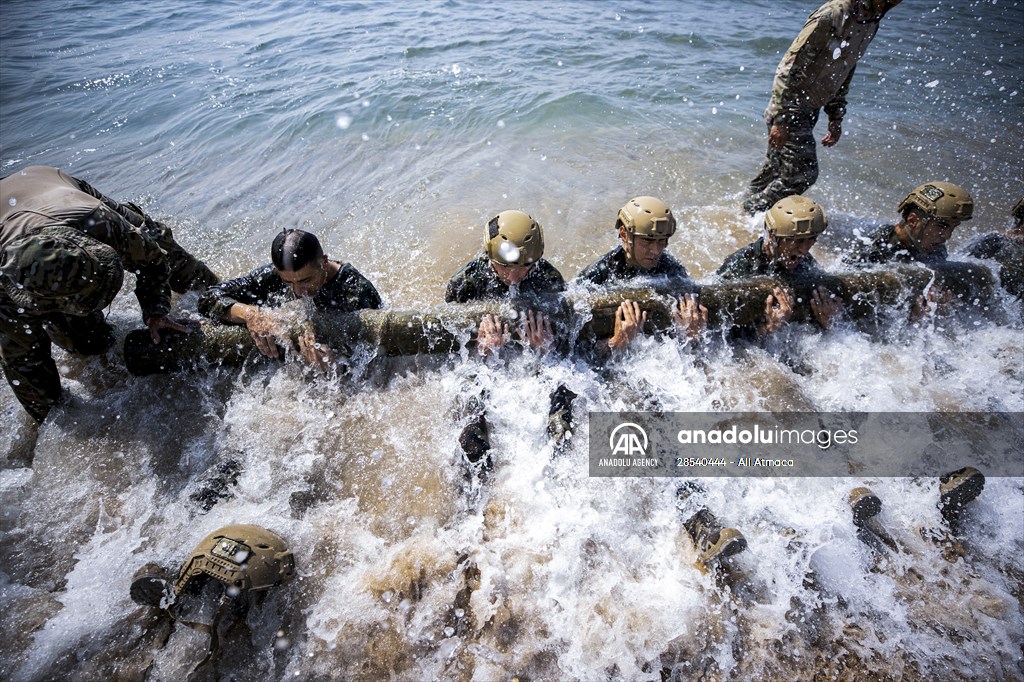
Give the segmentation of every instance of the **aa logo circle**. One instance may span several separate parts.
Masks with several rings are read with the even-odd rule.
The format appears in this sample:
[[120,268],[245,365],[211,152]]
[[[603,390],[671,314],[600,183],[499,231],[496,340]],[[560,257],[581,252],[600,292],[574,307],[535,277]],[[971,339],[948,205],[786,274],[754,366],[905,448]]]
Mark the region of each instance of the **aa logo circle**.
[[609,447],[612,455],[635,456],[645,456],[649,443],[648,435],[640,425],[630,422],[626,422],[616,427],[611,433],[609,440]]

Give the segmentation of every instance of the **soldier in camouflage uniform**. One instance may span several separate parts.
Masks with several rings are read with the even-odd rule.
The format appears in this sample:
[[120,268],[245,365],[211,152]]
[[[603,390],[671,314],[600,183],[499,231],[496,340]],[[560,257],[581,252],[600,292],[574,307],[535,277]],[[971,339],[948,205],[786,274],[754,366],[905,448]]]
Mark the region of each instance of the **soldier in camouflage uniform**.
[[[244,276],[224,282],[209,289],[200,299],[198,305],[200,313],[216,321],[246,325],[259,351],[267,357],[280,358],[279,344],[290,345],[290,338],[272,309],[289,300],[307,299],[315,309],[350,312],[366,309],[379,309],[382,305],[381,297],[373,285],[350,264],[328,259],[315,235],[301,230],[289,229],[278,234],[273,241],[271,249],[272,262]],[[308,364],[323,368],[333,361],[333,353],[318,345],[311,331],[299,337],[300,354]]]
[[[634,286],[649,286],[656,291],[666,291],[673,294],[684,292],[680,297],[678,307],[673,310],[673,316],[680,330],[692,340],[700,336],[707,324],[707,308],[700,305],[698,295],[691,292],[696,288],[684,266],[666,250],[669,240],[676,230],[677,222],[669,207],[659,199],[647,195],[631,199],[619,210],[615,225],[620,244],[577,275],[576,281],[593,285],[608,286],[627,284]],[[622,303],[616,312],[612,337],[596,344],[596,359],[602,360],[607,353],[624,350],[642,329],[646,319],[646,312],[642,312],[634,301],[627,300]]]
[[50,352],[52,342],[72,352],[97,355],[106,351],[115,339],[101,312],[120,290],[124,267],[137,274],[136,295],[155,344],[159,342],[161,328],[187,332],[188,327],[168,317],[172,284],[178,291],[215,282],[217,276],[174,242],[170,230],[144,215],[136,206],[113,201],[84,182],[53,168],[37,166],[0,179],[0,351],[4,372],[18,400],[36,421],[42,421],[61,397],[60,378]]
[[[794,195],[776,202],[765,215],[764,231],[760,239],[728,256],[716,274],[724,280],[734,280],[757,276],[772,276],[787,282],[807,275],[821,272],[821,268],[809,251],[828,224],[824,211],[817,203],[805,197]],[[778,330],[790,320],[793,312],[793,296],[787,287],[777,286],[767,298],[765,305],[765,321],[756,327],[757,336],[764,336]],[[842,311],[840,303],[824,286],[817,286],[812,292],[810,307],[816,322],[824,329],[828,329]]]
[[[484,253],[470,261],[451,278],[447,286],[445,301],[459,303],[511,298],[528,303],[559,294],[565,290],[565,281],[556,268],[543,258],[544,246],[542,226],[525,212],[509,209],[500,213],[488,222],[485,234]],[[489,428],[486,418],[485,396],[473,386],[468,386],[472,395],[464,400],[463,411],[468,413],[469,421],[458,439],[468,463],[484,471],[491,468]],[[528,310],[522,327],[518,332],[524,344],[542,353],[553,349],[556,339],[550,321],[543,312]],[[571,427],[571,405],[576,395],[561,384],[552,394],[549,415],[549,433],[557,444]],[[511,337],[508,326],[493,315],[485,315],[478,326],[477,347],[482,357],[496,354]]]
[[831,0],[813,12],[777,67],[771,98],[765,113],[769,134],[766,160],[760,173],[750,184],[743,207],[750,214],[766,210],[782,197],[805,192],[818,178],[818,167],[813,130],[823,107],[829,119],[828,131],[821,143],[828,147],[836,145],[842,133],[842,121],[846,112],[846,98],[855,68],[877,31],[880,19],[901,0]]

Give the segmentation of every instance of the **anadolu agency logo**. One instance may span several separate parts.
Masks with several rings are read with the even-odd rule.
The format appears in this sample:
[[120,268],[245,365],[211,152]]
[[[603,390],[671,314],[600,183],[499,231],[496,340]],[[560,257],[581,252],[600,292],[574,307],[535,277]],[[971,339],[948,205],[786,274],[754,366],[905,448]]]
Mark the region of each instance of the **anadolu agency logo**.
[[637,457],[645,457],[649,443],[648,435],[640,425],[630,422],[626,422],[613,429],[609,438],[609,448],[612,456]]

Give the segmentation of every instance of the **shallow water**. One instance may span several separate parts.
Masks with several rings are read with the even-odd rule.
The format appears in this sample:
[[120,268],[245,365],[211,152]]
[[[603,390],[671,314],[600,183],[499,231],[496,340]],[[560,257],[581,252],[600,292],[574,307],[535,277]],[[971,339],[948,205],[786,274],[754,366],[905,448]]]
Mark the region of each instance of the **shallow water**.
[[[553,460],[544,436],[547,396],[561,382],[580,394],[577,419],[594,410],[1023,411],[1024,350],[1019,310],[1011,306],[1002,323],[938,322],[877,339],[847,328],[824,335],[797,329],[786,344],[740,354],[714,345],[703,359],[673,343],[647,338],[606,377],[580,365],[528,361],[483,367],[468,355],[435,368],[399,362],[356,383],[311,376],[296,365],[211,368],[194,375],[130,378],[118,353],[101,360],[58,356],[71,401],[40,428],[31,470],[6,459],[0,474],[2,534],[0,671],[14,680],[59,677],[181,679],[203,655],[204,638],[181,626],[150,656],[159,632],[127,598],[129,576],[146,560],[176,568],[201,536],[228,523],[260,523],[284,535],[295,552],[299,579],[254,609],[220,672],[261,679],[656,679],[663,666],[685,679],[811,678],[845,655],[851,680],[867,671],[908,679],[1021,679],[1024,482],[992,478],[971,509],[967,556],[951,564],[916,529],[938,527],[938,482],[930,479],[707,479],[704,492],[677,506],[674,480],[588,478],[585,433],[578,433],[568,454]],[[545,224],[549,259],[568,277],[612,247],[615,210],[635,194],[654,194],[671,203],[682,223],[670,249],[700,278],[754,236],[753,223],[737,212],[739,193],[761,163],[766,134],[761,116],[778,58],[816,3],[704,2],[462,4],[176,2],[173,7],[87,2],[4,2],[0,12],[0,174],[38,163],[66,168],[116,198],[133,200],[173,226],[181,242],[225,276],[265,263],[269,239],[283,227],[303,226],[320,234],[332,255],[352,262],[377,285],[389,307],[410,310],[440,302],[446,279],[478,249],[481,224],[499,209],[523,207]],[[892,220],[899,200],[917,183],[941,177],[971,188],[977,215],[953,236],[954,249],[975,234],[1001,228],[1024,188],[1023,3],[907,0],[888,17],[855,76],[843,140],[820,154],[823,175],[810,193],[830,211],[830,230],[815,251],[826,266],[853,231]],[[452,404],[470,378],[488,388],[497,470],[486,488],[468,495],[455,459],[458,431]],[[748,537],[734,585],[701,570],[681,520],[705,503]],[[882,520],[909,549],[877,562],[856,535],[845,501],[849,488],[867,482],[884,501]],[[229,458],[243,465],[232,495],[204,514],[189,498],[206,472]],[[10,389],[0,387],[1,451],[9,453],[26,433]],[[120,334],[140,325],[127,287],[109,313]],[[288,496],[308,487],[316,501],[303,516],[292,514]]]

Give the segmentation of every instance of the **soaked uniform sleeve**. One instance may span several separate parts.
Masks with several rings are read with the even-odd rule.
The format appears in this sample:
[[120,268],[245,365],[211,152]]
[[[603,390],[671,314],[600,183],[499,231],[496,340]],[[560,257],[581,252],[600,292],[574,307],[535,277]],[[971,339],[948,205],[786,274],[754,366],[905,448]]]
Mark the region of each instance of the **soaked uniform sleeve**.
[[473,259],[451,277],[446,288],[445,298],[446,302],[464,303],[478,299],[482,294],[479,284],[479,268],[478,263],[480,259]]
[[61,397],[61,388],[59,374],[51,354],[51,343],[43,327],[44,317],[19,313],[16,304],[0,290],[0,356],[5,376],[15,396],[31,416],[41,422]]
[[169,271],[164,252],[154,240],[129,223],[119,214],[108,207],[102,206],[95,209],[80,225],[80,230],[109,245],[118,253],[125,269],[135,273],[137,277],[135,294],[142,310],[144,319],[169,313],[171,292],[169,284]]
[[823,108],[829,120],[841,122],[846,115],[847,105],[847,97],[856,67],[853,67],[835,95]]
[[843,257],[843,261],[848,264],[863,267],[885,263],[895,260],[904,261],[909,259],[900,257],[900,251],[907,254],[895,237],[895,225],[885,225],[868,235],[868,243],[859,243],[852,248],[850,253]]
[[611,267],[610,262],[614,251],[603,256],[598,260],[588,266],[578,273],[575,280],[579,282],[587,282],[597,285],[605,285],[611,277]]
[[982,236],[971,242],[966,250],[967,255],[975,258],[984,259],[994,259],[1001,250],[1003,241],[1006,238],[996,233],[990,233]]
[[822,51],[826,49],[832,30],[831,14],[826,7],[821,7],[810,15],[803,28],[789,48],[777,68],[773,84],[771,97],[765,116],[768,123],[785,125],[796,114],[807,108],[807,90],[814,85],[808,82],[813,76],[814,67]]
[[232,306],[237,303],[258,306],[269,305],[286,290],[286,286],[278,276],[273,265],[267,264],[241,277],[221,282],[209,288],[200,298],[197,305],[200,314],[217,321],[222,321]]

